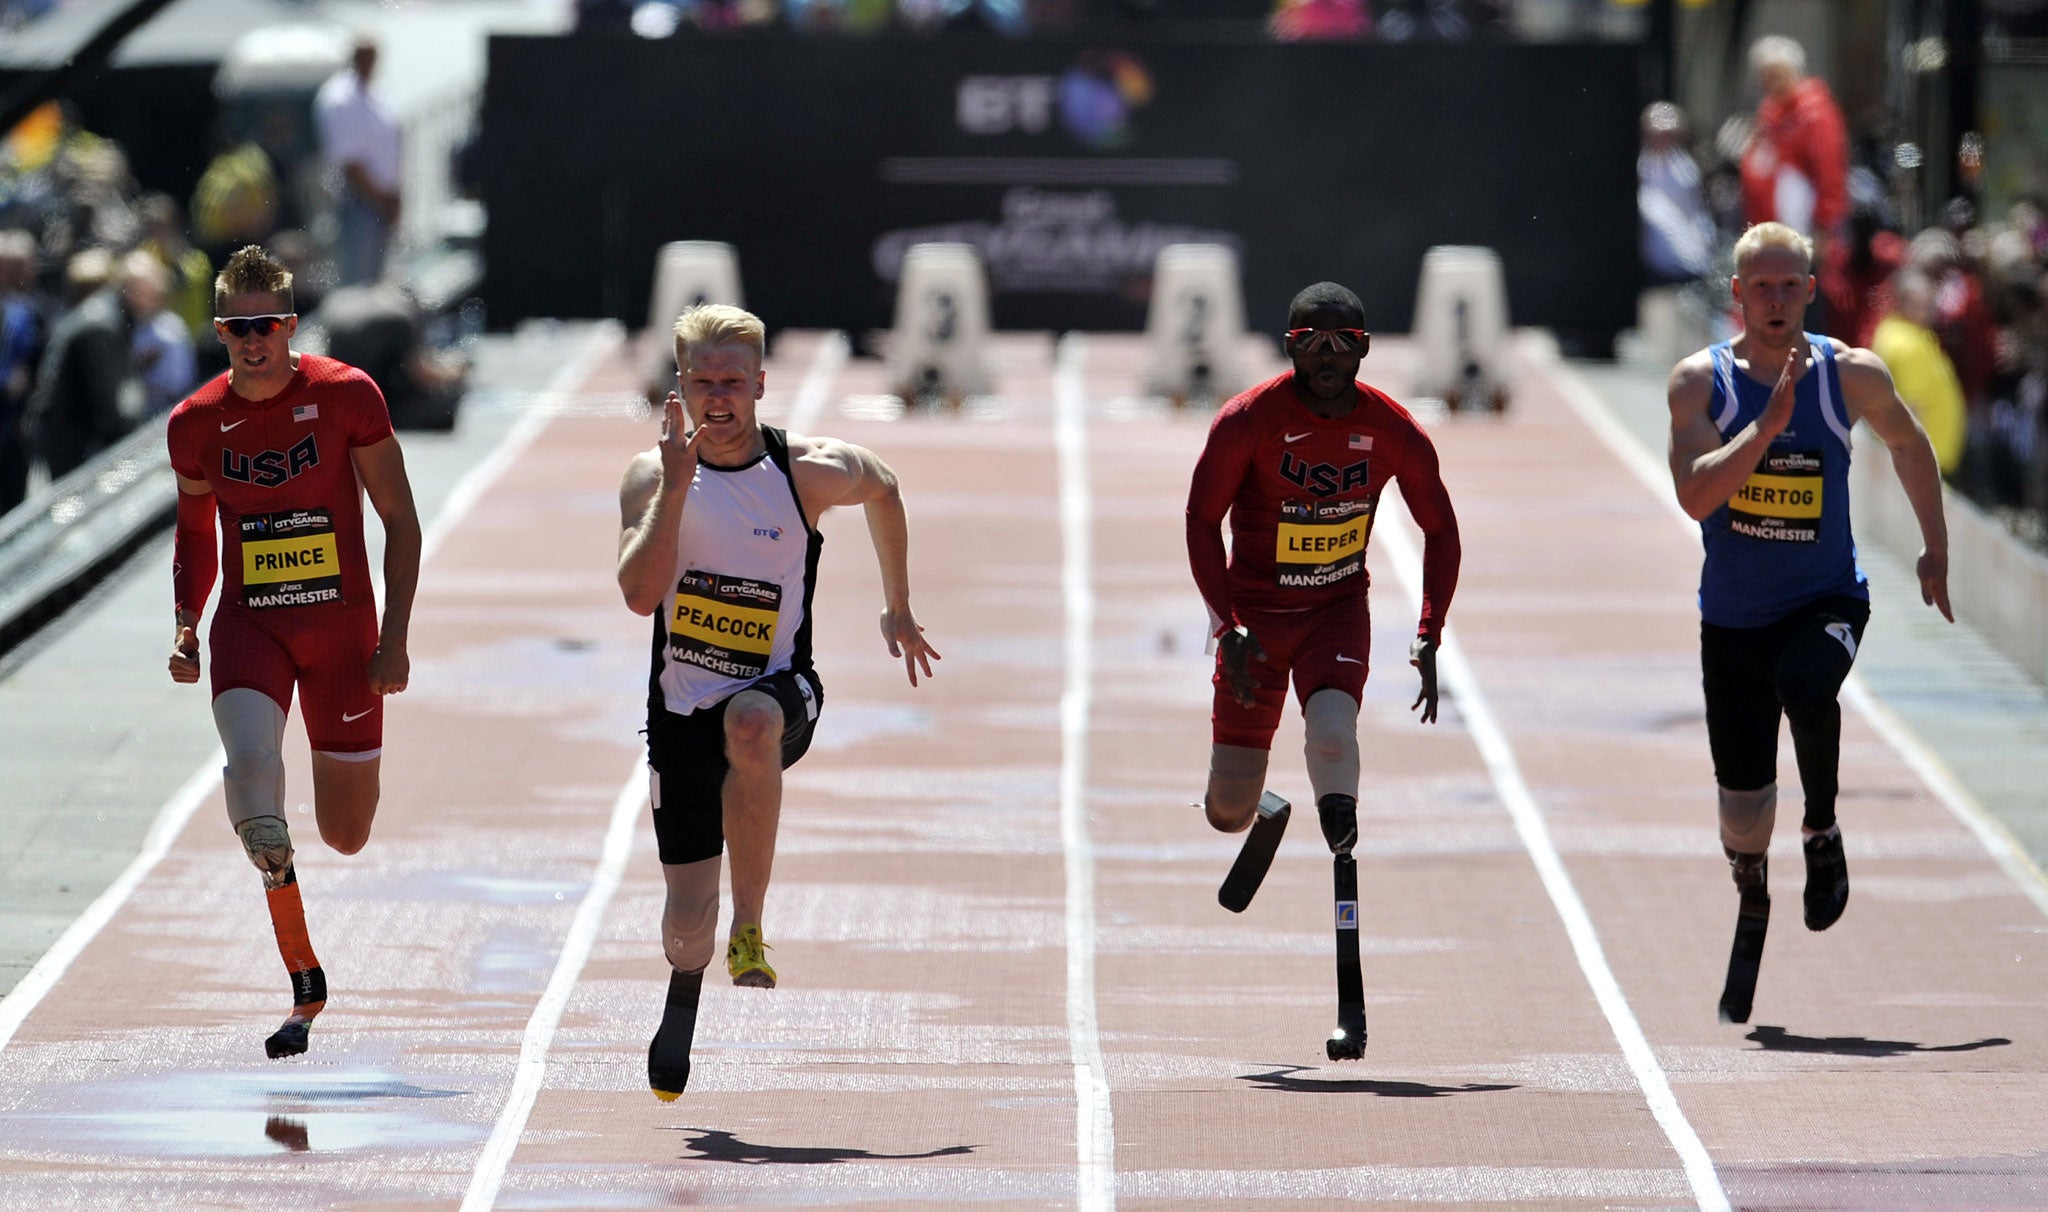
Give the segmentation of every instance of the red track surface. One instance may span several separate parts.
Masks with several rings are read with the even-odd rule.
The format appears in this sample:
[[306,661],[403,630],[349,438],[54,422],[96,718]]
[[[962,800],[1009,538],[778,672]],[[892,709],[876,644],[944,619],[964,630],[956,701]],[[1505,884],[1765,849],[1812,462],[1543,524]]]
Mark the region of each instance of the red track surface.
[[[1180,507],[1206,421],[1120,400],[1138,379],[1135,343],[1100,337],[1067,352],[1082,428],[1064,504],[1093,547],[1087,566],[1066,566],[1054,349],[1045,338],[1005,338],[996,348],[1002,403],[951,416],[887,418],[879,366],[858,360],[839,373],[814,428],[872,446],[900,471],[912,513],[914,606],[946,660],[914,691],[877,634],[878,582],[859,517],[830,516],[816,639],[828,702],[817,745],[791,774],[766,930],[783,983],[768,992],[708,980],[690,1091],[666,1106],[646,1093],[643,1060],[666,980],[655,932],[662,887],[645,818],[545,1056],[539,1089],[498,1180],[487,1144],[514,1090],[523,1041],[600,861],[609,813],[639,759],[647,635],[612,587],[618,475],[652,427],[613,414],[559,416],[452,533],[425,570],[414,631],[414,683],[389,712],[385,804],[368,851],[343,860],[295,813],[309,921],[334,991],[304,1059],[266,1063],[260,1048],[288,1001],[258,889],[215,798],[0,1052],[0,1207],[452,1208],[474,1189],[506,1208],[719,1206],[1230,1209],[1256,1205],[1634,1207],[2025,1207],[2048,1206],[2048,1049],[2042,1033],[2048,922],[1857,716],[1846,716],[1843,802],[1855,896],[1840,926],[1812,936],[1798,922],[1799,861],[1789,821],[1776,857],[1778,905],[1751,1027],[1714,1019],[1736,901],[1718,853],[1696,666],[1696,546],[1531,370],[1508,417],[1433,427],[1464,532],[1466,567],[1451,619],[1472,677],[1433,729],[1410,716],[1412,599],[1394,570],[1402,536],[1390,518],[1375,541],[1375,670],[1362,717],[1361,921],[1371,1041],[1362,1064],[1331,1065],[1320,1042],[1333,1023],[1328,860],[1308,812],[1242,918],[1214,903],[1236,843],[1201,825],[1208,696],[1203,610],[1185,571]],[[1660,1124],[1483,757],[1476,685],[1520,774],[1676,1105]],[[1296,720],[1276,740],[1273,789],[1307,806]],[[794,391],[816,342],[798,334],[777,347],[770,386]],[[1092,603],[1087,666],[1066,659],[1068,620]],[[1695,1132],[1713,1169],[1689,1176],[1675,1140]],[[1403,351],[1390,342],[1367,371],[1397,387]],[[631,387],[623,358],[587,389]],[[294,726],[293,795],[310,785]],[[1787,748],[1783,801],[1798,802]]]

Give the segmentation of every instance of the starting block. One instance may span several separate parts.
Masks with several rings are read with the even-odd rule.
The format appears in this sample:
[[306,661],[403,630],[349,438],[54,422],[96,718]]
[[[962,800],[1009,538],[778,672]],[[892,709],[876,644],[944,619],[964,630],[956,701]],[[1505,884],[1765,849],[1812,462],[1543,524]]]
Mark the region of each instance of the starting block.
[[1505,411],[1510,385],[1506,364],[1509,331],[1503,269],[1499,256],[1489,248],[1445,245],[1429,248],[1422,262],[1413,333],[1421,357],[1413,389],[1416,396],[1441,398],[1450,409]]
[[648,323],[644,336],[643,379],[655,402],[672,387],[674,374],[673,329],[679,315],[688,308],[707,303],[743,305],[737,253],[733,246],[724,242],[684,240],[663,244],[657,256]]
[[1145,391],[1167,397],[1179,408],[1194,400],[1213,404],[1229,397],[1243,386],[1238,352],[1244,337],[1244,310],[1237,255],[1231,247],[1219,244],[1175,244],[1162,247],[1156,257],[1146,331]]
[[988,363],[990,328],[988,288],[979,251],[969,243],[935,243],[914,244],[905,254],[899,279],[893,328],[885,361],[890,385],[909,404],[938,401],[957,408],[967,396],[989,394],[992,386]]

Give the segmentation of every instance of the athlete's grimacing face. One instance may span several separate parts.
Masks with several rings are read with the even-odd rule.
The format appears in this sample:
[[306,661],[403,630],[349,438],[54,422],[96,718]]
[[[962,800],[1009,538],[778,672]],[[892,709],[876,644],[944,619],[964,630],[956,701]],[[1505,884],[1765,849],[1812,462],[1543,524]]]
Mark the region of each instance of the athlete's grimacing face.
[[[1347,350],[1338,350],[1328,341],[1297,342],[1290,339],[1287,351],[1294,366],[1296,383],[1318,399],[1333,401],[1339,400],[1352,390],[1368,347],[1362,346]],[[1323,307],[1299,317],[1301,327],[1324,330],[1355,329],[1362,327],[1362,317],[1343,308]]]
[[764,393],[765,376],[756,352],[746,343],[691,347],[688,362],[678,373],[681,393],[692,428],[708,427],[707,438],[726,439],[747,432],[755,423],[755,405]]
[[1805,257],[1793,249],[1768,246],[1755,252],[1737,270],[1730,287],[1740,308],[1746,333],[1771,345],[1788,344],[1802,328],[1804,311],[1814,295],[1814,281]]
[[[238,337],[218,322],[215,327],[216,335],[227,349],[233,367],[240,378],[252,381],[268,381],[288,376],[291,372],[290,343],[296,331],[296,317],[292,316],[266,334],[257,330],[268,325],[243,325],[244,333]],[[231,294],[220,300],[220,316],[226,318],[284,315],[288,310],[280,294],[271,292]]]

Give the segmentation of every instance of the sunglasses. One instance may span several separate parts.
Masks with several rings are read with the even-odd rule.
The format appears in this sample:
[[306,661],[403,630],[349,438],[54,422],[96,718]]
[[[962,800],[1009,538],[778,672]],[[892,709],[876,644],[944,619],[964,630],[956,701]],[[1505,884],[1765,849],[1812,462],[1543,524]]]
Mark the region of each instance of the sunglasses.
[[288,313],[252,316],[214,317],[214,323],[233,337],[240,338],[248,336],[252,331],[259,337],[267,337],[279,330],[292,315]]
[[1314,354],[1326,348],[1338,354],[1364,350],[1368,345],[1370,333],[1362,328],[1339,328],[1335,329],[1295,328],[1286,331],[1287,341],[1299,352]]

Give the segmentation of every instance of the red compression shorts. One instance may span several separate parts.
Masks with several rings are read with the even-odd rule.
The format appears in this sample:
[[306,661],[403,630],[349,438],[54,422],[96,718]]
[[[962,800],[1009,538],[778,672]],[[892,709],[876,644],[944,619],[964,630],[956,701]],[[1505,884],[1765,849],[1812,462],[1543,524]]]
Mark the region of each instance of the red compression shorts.
[[212,692],[216,698],[228,689],[247,688],[264,692],[289,713],[295,685],[302,694],[302,716],[313,751],[360,755],[381,749],[383,697],[371,691],[366,672],[379,635],[375,606],[367,603],[360,606],[321,607],[310,615],[303,609],[256,611],[229,604],[219,606],[210,630]]
[[1245,707],[1233,696],[1223,675],[1220,652],[1212,679],[1214,685],[1212,735],[1215,744],[1267,750],[1282,715],[1290,671],[1298,702],[1303,704],[1317,691],[1335,688],[1360,701],[1367,677],[1370,654],[1370,623],[1367,600],[1362,592],[1302,612],[1240,614],[1240,619],[1266,653],[1266,661],[1251,660],[1248,666],[1257,683],[1254,707]]

